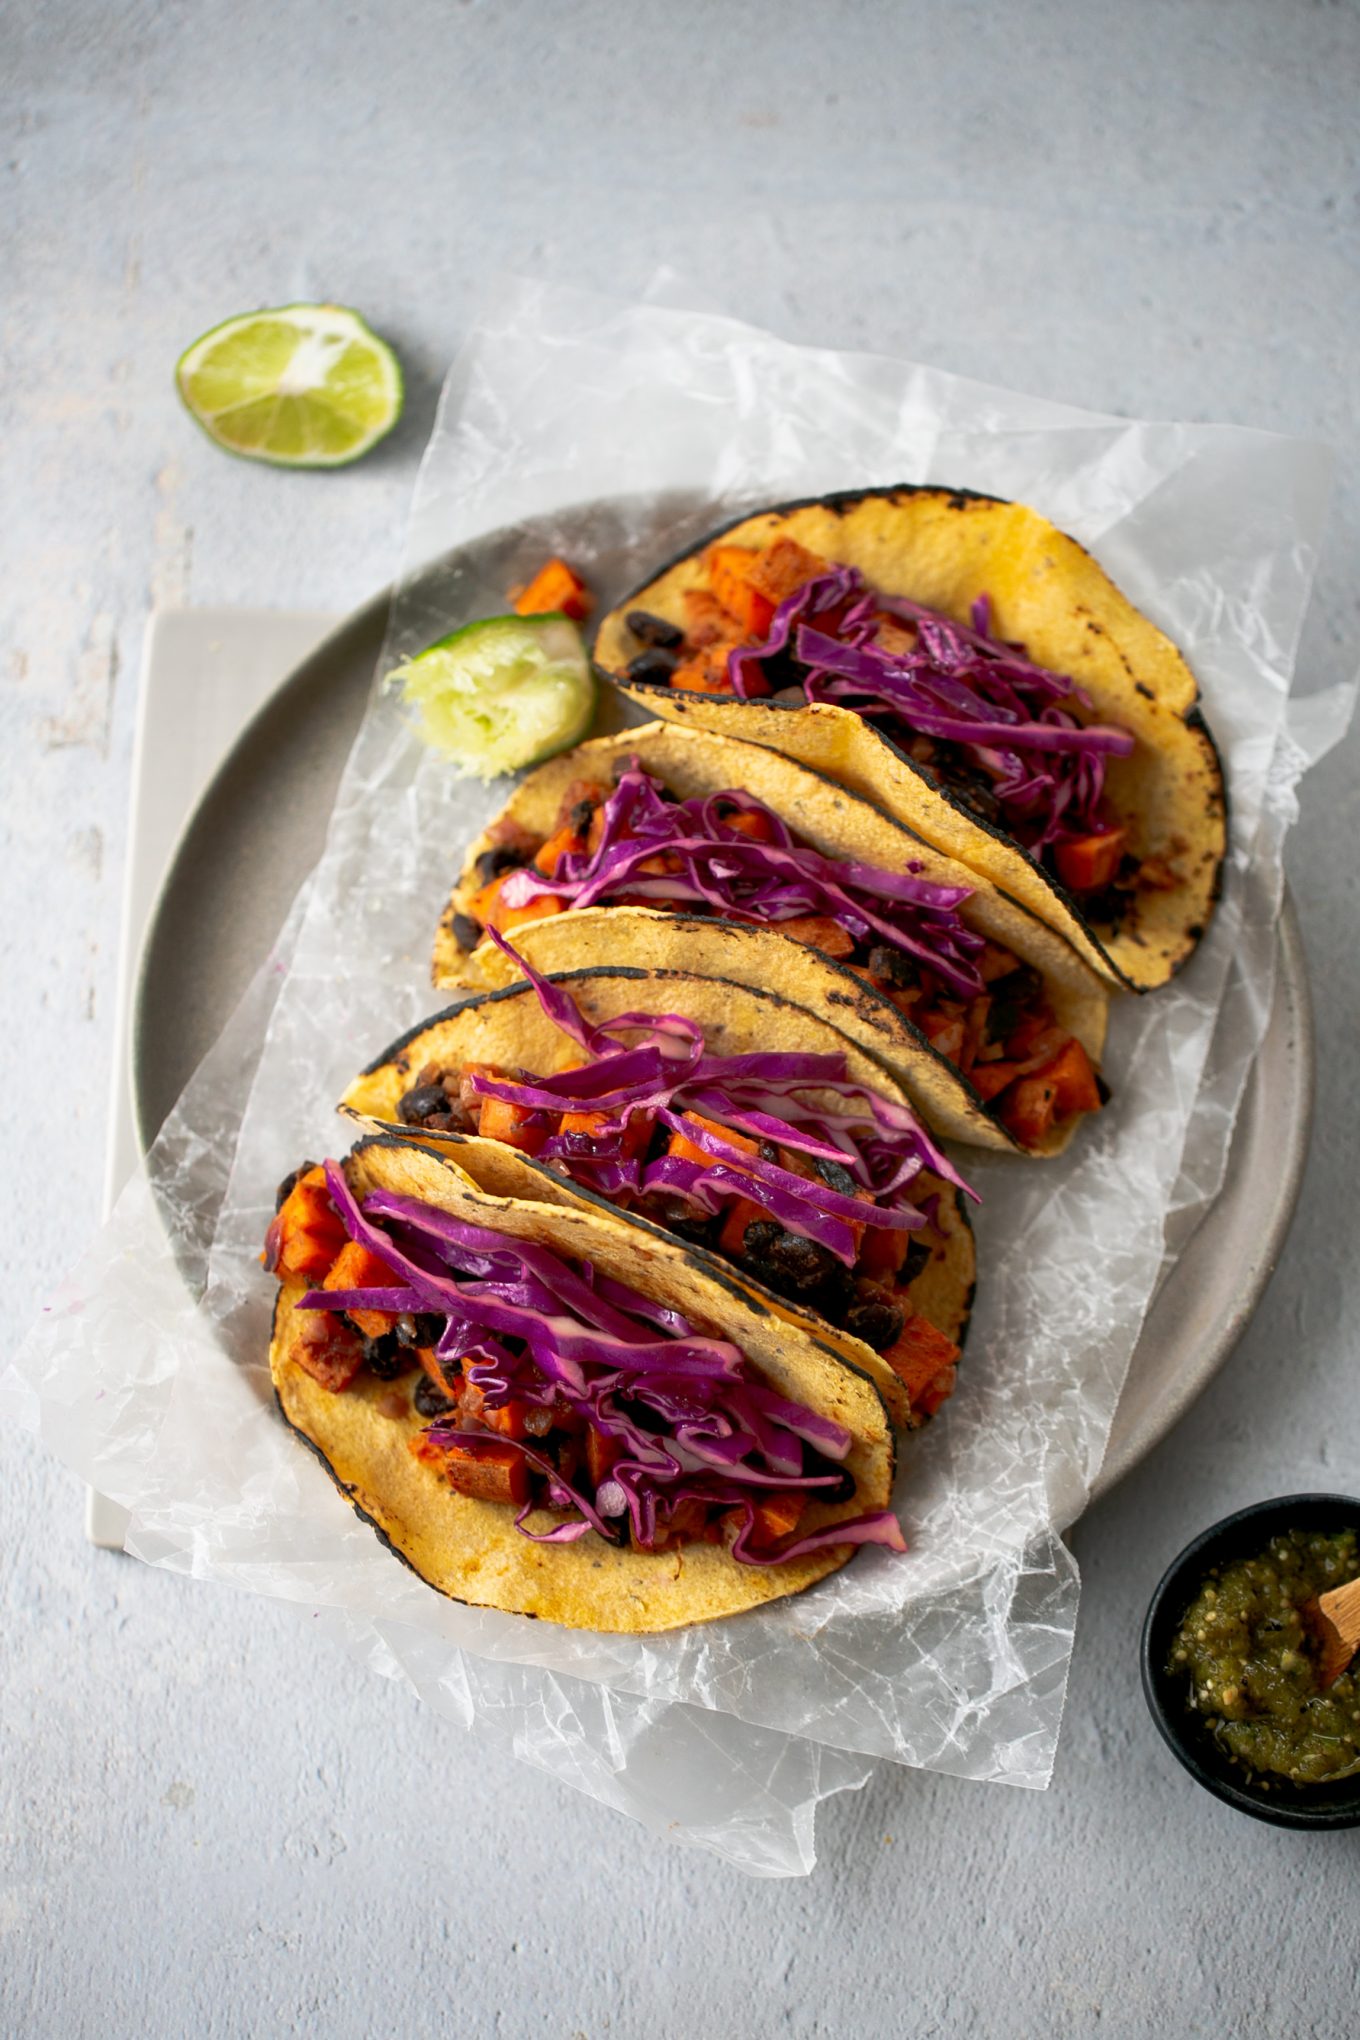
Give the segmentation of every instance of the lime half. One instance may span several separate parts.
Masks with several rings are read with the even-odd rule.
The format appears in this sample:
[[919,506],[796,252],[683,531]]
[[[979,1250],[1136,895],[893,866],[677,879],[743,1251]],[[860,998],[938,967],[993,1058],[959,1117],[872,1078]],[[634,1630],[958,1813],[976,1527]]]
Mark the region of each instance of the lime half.
[[213,328],[188,348],[177,364],[176,382],[185,406],[214,441],[235,454],[287,466],[325,467],[356,461],[392,428],[402,412],[403,380],[396,356],[355,311],[335,305],[297,304],[245,314]]
[[541,761],[576,743],[586,734],[594,714],[597,684],[580,632],[572,621],[560,614],[500,617],[468,624],[394,670],[387,678],[416,712],[419,735],[465,775],[489,779]]

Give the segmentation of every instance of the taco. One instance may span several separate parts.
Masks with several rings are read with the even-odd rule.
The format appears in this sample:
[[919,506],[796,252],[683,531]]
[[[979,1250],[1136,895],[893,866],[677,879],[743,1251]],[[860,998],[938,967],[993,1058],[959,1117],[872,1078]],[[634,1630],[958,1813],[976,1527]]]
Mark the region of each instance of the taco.
[[887,1076],[828,1027],[772,994],[680,973],[609,967],[584,970],[472,998],[412,1030],[379,1057],[345,1094],[343,1109],[372,1122],[453,1147],[456,1165],[492,1194],[623,1213],[642,1233],[681,1239],[697,1265],[832,1347],[876,1383],[898,1424],[919,1423],[950,1394],[972,1300],[976,1262],[958,1176]]
[[665,722],[581,745],[529,775],[471,849],[435,939],[434,978],[442,986],[506,983],[517,973],[489,932],[510,933],[516,949],[546,971],[596,962],[673,966],[776,991],[826,1019],[887,1066],[940,1134],[1006,1151],[1057,1154],[1104,1095],[1099,1073],[1109,991],[1059,937],[980,878],[820,774],[767,749]]
[[1163,984],[1192,954],[1216,902],[1226,842],[1225,790],[1219,757],[1199,709],[1196,680],[1174,645],[1126,599],[1084,550],[1030,508],[966,492],[904,486],[842,494],[747,515],[663,569],[602,619],[594,651],[599,668],[648,711],[783,751],[879,804],[933,844],[983,875],[1064,937],[1095,970],[1141,991]]
[[604,1212],[498,1199],[482,1192],[450,1160],[389,1138],[362,1142],[342,1165],[307,1166],[286,1183],[265,1254],[279,1282],[269,1366],[285,1420],[312,1446],[347,1499],[401,1558],[442,1594],[473,1604],[608,1632],[654,1632],[735,1613],[813,1585],[867,1543],[905,1548],[890,1502],[895,1450],[885,1410],[873,1386],[826,1348],[717,1283],[675,1244],[648,1237]]

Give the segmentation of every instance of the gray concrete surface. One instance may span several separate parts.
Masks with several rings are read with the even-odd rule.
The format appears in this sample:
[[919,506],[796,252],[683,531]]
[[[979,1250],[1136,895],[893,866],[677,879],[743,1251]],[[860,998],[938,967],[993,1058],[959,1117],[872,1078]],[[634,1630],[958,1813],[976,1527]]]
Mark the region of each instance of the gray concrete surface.
[[[723,304],[801,340],[877,346],[1108,410],[1235,420],[1330,439],[1341,457],[1338,513],[1304,653],[1310,680],[1346,675],[1360,646],[1356,381],[1360,17],[1354,5],[1286,0],[888,4],[611,4],[191,5],[53,0],[0,17],[0,322],[2,869],[0,1008],[10,1125],[2,1309],[16,1328],[96,1217],[136,656],[148,607],[164,600],[346,608],[389,576],[438,377],[489,272],[510,267],[635,292],[664,259]],[[0,2029],[20,2035],[477,2034],[1345,2035],[1356,2031],[1360,1834],[1304,1837],[1251,1825],[1195,1792],[1155,1741],[1136,1689],[1135,1629],[1164,1559],[1207,1520],[1268,1491],[1360,1484],[1355,1163],[1359,1152],[1356,738],[1316,774],[1290,858],[1317,991],[1321,1083],[1316,1144],[1289,1251],[1239,1353],[1177,1434],[1077,1531],[1086,1594],[1055,1784],[1041,1797],[887,1772],[824,1819],[819,1871],[803,1884],[754,1886],[470,1745],[274,1610],[88,1550],[75,1485],[25,1435],[0,1438],[4,1590]],[[344,475],[293,478],[225,460],[178,413],[169,372],[189,338],[250,303],[327,296],[360,306],[399,344],[411,373],[408,418],[380,455]]]

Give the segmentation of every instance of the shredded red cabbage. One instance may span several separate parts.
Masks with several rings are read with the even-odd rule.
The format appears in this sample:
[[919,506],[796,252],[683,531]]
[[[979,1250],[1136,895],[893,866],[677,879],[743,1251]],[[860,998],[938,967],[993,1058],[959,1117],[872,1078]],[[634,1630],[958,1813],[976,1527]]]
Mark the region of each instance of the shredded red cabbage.
[[[494,929],[491,937],[524,975],[547,1014],[591,1059],[580,1068],[544,1078],[468,1073],[471,1091],[544,1115],[538,1158],[604,1197],[640,1199],[655,1191],[681,1196],[709,1215],[735,1195],[762,1206],[786,1229],[812,1239],[852,1267],[858,1254],[857,1229],[913,1230],[926,1223],[912,1196],[916,1179],[927,1169],[975,1195],[908,1108],[851,1081],[843,1055],[771,1051],[728,1056],[710,1054],[697,1024],[679,1016],[630,1013],[592,1029],[565,989],[535,971]],[[638,1111],[680,1133],[709,1160],[666,1154],[649,1161],[626,1150],[628,1119]],[[807,1156],[812,1168],[808,1176],[747,1150],[733,1134]],[[550,1119],[570,1109],[600,1115],[590,1132],[549,1132]],[[854,1195],[835,1190],[815,1171],[818,1160],[845,1168],[857,1189]]]
[[626,1516],[634,1545],[653,1550],[686,1501],[743,1513],[731,1550],[741,1564],[772,1565],[832,1545],[878,1544],[904,1550],[901,1529],[891,1511],[870,1512],[758,1550],[751,1541],[762,1493],[840,1491],[844,1477],[834,1469],[805,1471],[805,1444],[825,1461],[843,1462],[852,1446],[851,1432],[754,1379],[738,1346],[699,1334],[679,1312],[547,1249],[464,1221],[412,1197],[378,1189],[358,1203],[338,1165],[324,1164],[330,1196],[347,1233],[380,1257],[399,1283],[345,1291],[310,1290],[300,1299],[303,1309],[405,1309],[438,1314],[446,1320],[436,1350],[441,1359],[457,1359],[492,1413],[512,1402],[580,1419],[615,1444],[619,1455],[598,1487],[578,1474],[569,1479],[545,1451],[450,1418],[437,1419],[425,1433],[434,1444],[511,1444],[544,1480],[546,1506],[564,1512],[564,1520],[546,1532],[529,1528],[532,1500],[516,1519],[519,1530],[541,1542],[569,1542],[591,1530],[617,1543],[617,1522]]
[[[1098,831],[1107,756],[1131,754],[1135,742],[1129,731],[1106,725],[1080,723],[1071,706],[1091,707],[1089,699],[1076,683],[1025,658],[1018,648],[990,636],[990,605],[985,595],[974,604],[971,629],[919,604],[874,591],[855,569],[841,567],[815,577],[780,604],[762,643],[735,648],[728,656],[727,674],[735,694],[745,699],[768,691],[763,662],[791,654],[805,671],[801,683],[806,700],[831,702],[855,710],[903,747],[918,734],[963,747],[971,765],[985,773],[1012,833],[1036,855],[1049,845]],[[913,627],[913,648],[889,651],[874,640],[884,613]]]
[[[918,861],[899,872],[853,861],[837,861],[798,843],[784,821],[755,797],[738,789],[678,801],[666,798],[663,786],[633,759],[603,806],[601,838],[593,851],[563,854],[550,877],[527,865],[506,875],[499,893],[507,908],[520,908],[547,894],[581,909],[624,895],[631,902],[687,903],[727,919],[768,927],[808,915],[833,919],[856,943],[877,940],[935,971],[954,993],[974,997],[983,987],[975,960],[985,941],[963,924],[956,910],[971,895],[968,887],[942,885],[920,877]],[[732,811],[760,816],[769,840],[755,840],[733,824]],[[658,873],[643,868],[660,856],[669,868]]]

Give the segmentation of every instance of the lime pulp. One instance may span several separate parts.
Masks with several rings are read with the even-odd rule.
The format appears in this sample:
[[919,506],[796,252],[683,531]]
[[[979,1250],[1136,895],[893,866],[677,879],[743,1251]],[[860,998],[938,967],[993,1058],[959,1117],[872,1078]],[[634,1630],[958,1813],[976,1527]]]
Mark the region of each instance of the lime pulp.
[[464,775],[487,780],[541,761],[577,743],[586,733],[594,715],[597,685],[581,635],[574,622],[559,613],[533,616],[504,616],[468,624],[393,670],[388,679],[414,714],[418,734]]

